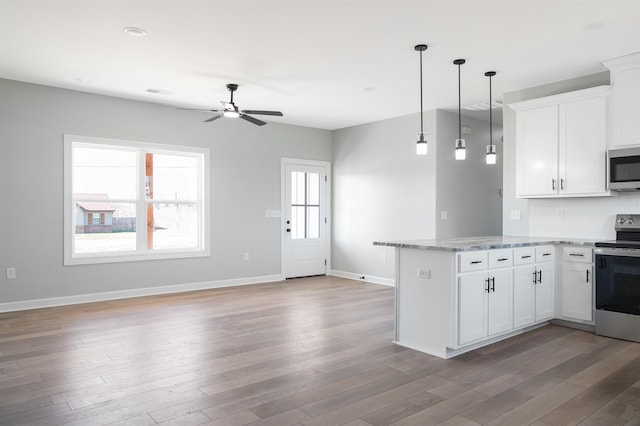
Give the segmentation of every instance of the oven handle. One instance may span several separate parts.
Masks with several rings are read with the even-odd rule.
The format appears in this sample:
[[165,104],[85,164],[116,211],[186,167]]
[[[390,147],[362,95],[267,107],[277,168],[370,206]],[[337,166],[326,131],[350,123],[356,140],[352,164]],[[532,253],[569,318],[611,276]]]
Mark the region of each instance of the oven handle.
[[594,254],[597,255],[617,256],[628,257],[640,257],[640,250],[636,249],[609,248],[598,247],[594,249]]

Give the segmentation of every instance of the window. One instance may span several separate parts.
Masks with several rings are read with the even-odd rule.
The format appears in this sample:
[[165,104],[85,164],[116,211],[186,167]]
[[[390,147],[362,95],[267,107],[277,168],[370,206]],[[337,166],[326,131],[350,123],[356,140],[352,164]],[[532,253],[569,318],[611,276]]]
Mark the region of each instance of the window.
[[320,175],[316,173],[310,173],[298,171],[293,171],[291,177],[292,210],[291,219],[292,239],[304,239],[319,238],[320,220]]
[[159,145],[144,143],[65,135],[65,265],[184,257],[207,256],[209,252],[208,235],[208,161],[209,153],[207,149]]

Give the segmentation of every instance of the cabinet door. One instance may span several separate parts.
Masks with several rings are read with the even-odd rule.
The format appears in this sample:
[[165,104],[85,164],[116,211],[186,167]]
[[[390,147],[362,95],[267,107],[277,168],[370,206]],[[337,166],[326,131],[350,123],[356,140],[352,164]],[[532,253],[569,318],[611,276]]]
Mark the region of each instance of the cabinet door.
[[593,289],[592,284],[593,278],[592,273],[591,264],[579,263],[563,263],[562,268],[562,316],[579,320],[592,321],[592,294]]
[[458,278],[458,342],[460,345],[487,337],[487,286],[488,274],[485,272],[465,275]]
[[554,291],[554,270],[552,261],[535,265],[536,266],[538,277],[538,281],[535,287],[535,321],[537,322],[552,319],[554,315],[554,299],[553,295]]
[[513,327],[513,273],[511,269],[506,270],[490,271],[490,284],[488,296],[488,335],[492,335],[511,330]]
[[560,137],[559,164],[560,194],[590,194],[606,192],[606,144],[607,140],[606,123],[606,100],[605,96],[601,96],[576,101],[560,105],[560,120],[559,129]]
[[526,196],[554,195],[558,193],[558,105],[553,105],[518,112],[516,120],[517,134],[516,154],[517,158],[517,196]]
[[534,281],[537,273],[534,265],[528,265],[514,268],[513,297],[513,324],[514,328],[524,327],[535,323],[535,285]]

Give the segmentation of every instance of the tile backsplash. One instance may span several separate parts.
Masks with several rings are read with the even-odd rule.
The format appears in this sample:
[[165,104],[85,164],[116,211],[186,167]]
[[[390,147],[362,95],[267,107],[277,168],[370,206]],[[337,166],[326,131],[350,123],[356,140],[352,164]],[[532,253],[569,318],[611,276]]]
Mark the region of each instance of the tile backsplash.
[[528,204],[529,208],[529,235],[548,237],[559,237],[609,240],[615,238],[615,214],[640,214],[640,192],[628,192],[616,196],[593,198],[568,198],[546,199],[530,199]]

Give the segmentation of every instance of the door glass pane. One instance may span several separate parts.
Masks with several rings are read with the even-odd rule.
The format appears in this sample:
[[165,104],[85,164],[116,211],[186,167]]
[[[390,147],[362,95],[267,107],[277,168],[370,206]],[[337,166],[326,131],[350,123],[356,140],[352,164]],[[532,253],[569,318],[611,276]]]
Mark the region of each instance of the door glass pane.
[[292,239],[305,239],[305,206],[292,206],[291,229],[291,235]]
[[305,203],[305,177],[306,173],[302,172],[297,172],[293,171],[291,177],[292,205],[301,205]]
[[319,211],[320,210],[318,206],[308,206],[307,209],[307,214],[306,221],[307,219],[306,238],[319,238],[319,228],[320,224]]
[[313,173],[307,173],[307,204],[314,205],[319,205],[319,186],[320,178],[319,174]]

